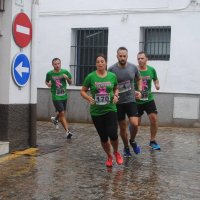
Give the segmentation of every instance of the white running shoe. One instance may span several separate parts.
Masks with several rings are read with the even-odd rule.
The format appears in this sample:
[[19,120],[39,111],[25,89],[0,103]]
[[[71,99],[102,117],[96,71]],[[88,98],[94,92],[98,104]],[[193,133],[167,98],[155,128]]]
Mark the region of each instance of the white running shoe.
[[68,130],[68,132],[67,130],[64,136],[65,139],[71,139],[71,138],[73,134]]
[[53,124],[54,124],[56,129],[59,129],[58,122],[58,120],[56,120],[56,117],[51,117],[51,120]]

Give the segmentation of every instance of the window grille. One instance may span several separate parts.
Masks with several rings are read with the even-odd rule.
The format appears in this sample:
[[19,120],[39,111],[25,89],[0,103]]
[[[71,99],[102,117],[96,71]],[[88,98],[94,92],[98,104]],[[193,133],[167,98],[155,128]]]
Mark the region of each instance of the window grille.
[[95,70],[96,68],[95,62],[96,64],[95,58],[97,54],[102,53],[106,56],[107,56],[108,41],[108,29],[106,28],[81,28],[79,29],[72,29],[72,35],[71,56],[71,63],[70,68],[73,76],[74,84],[78,86],[82,85],[84,79],[87,74]]
[[5,8],[5,0],[0,0],[0,12],[6,11],[4,10]]
[[170,58],[170,51],[171,33],[171,27],[167,26],[162,26],[164,27],[142,27],[141,30],[140,49],[140,51],[143,51],[147,53],[149,60],[169,60]]

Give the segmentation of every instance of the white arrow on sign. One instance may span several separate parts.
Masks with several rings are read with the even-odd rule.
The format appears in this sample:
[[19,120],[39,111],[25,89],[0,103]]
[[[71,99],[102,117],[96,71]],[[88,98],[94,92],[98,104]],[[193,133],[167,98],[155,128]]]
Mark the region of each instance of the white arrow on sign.
[[22,66],[23,64],[23,62],[22,62],[15,68],[19,75],[22,77],[22,73],[29,73],[29,67]]

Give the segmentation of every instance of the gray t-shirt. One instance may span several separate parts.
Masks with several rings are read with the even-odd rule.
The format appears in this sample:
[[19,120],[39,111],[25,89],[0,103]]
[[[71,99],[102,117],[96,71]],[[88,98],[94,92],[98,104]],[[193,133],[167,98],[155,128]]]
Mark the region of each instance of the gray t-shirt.
[[136,101],[135,98],[134,80],[136,79],[137,80],[140,76],[140,74],[138,68],[134,64],[127,62],[127,65],[124,67],[123,68],[118,65],[118,63],[116,63],[110,67],[109,67],[108,71],[110,71],[116,74],[118,82],[119,95],[119,99],[118,104],[134,102]]

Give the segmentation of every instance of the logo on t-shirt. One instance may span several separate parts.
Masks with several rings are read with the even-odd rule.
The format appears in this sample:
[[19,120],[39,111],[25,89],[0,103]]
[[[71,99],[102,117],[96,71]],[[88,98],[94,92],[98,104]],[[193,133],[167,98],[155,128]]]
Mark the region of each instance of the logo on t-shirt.
[[97,105],[105,105],[109,103],[110,103],[110,93],[107,93],[106,88],[107,86],[111,86],[111,82],[95,82],[95,86],[96,86],[98,91],[95,95],[95,101]]

